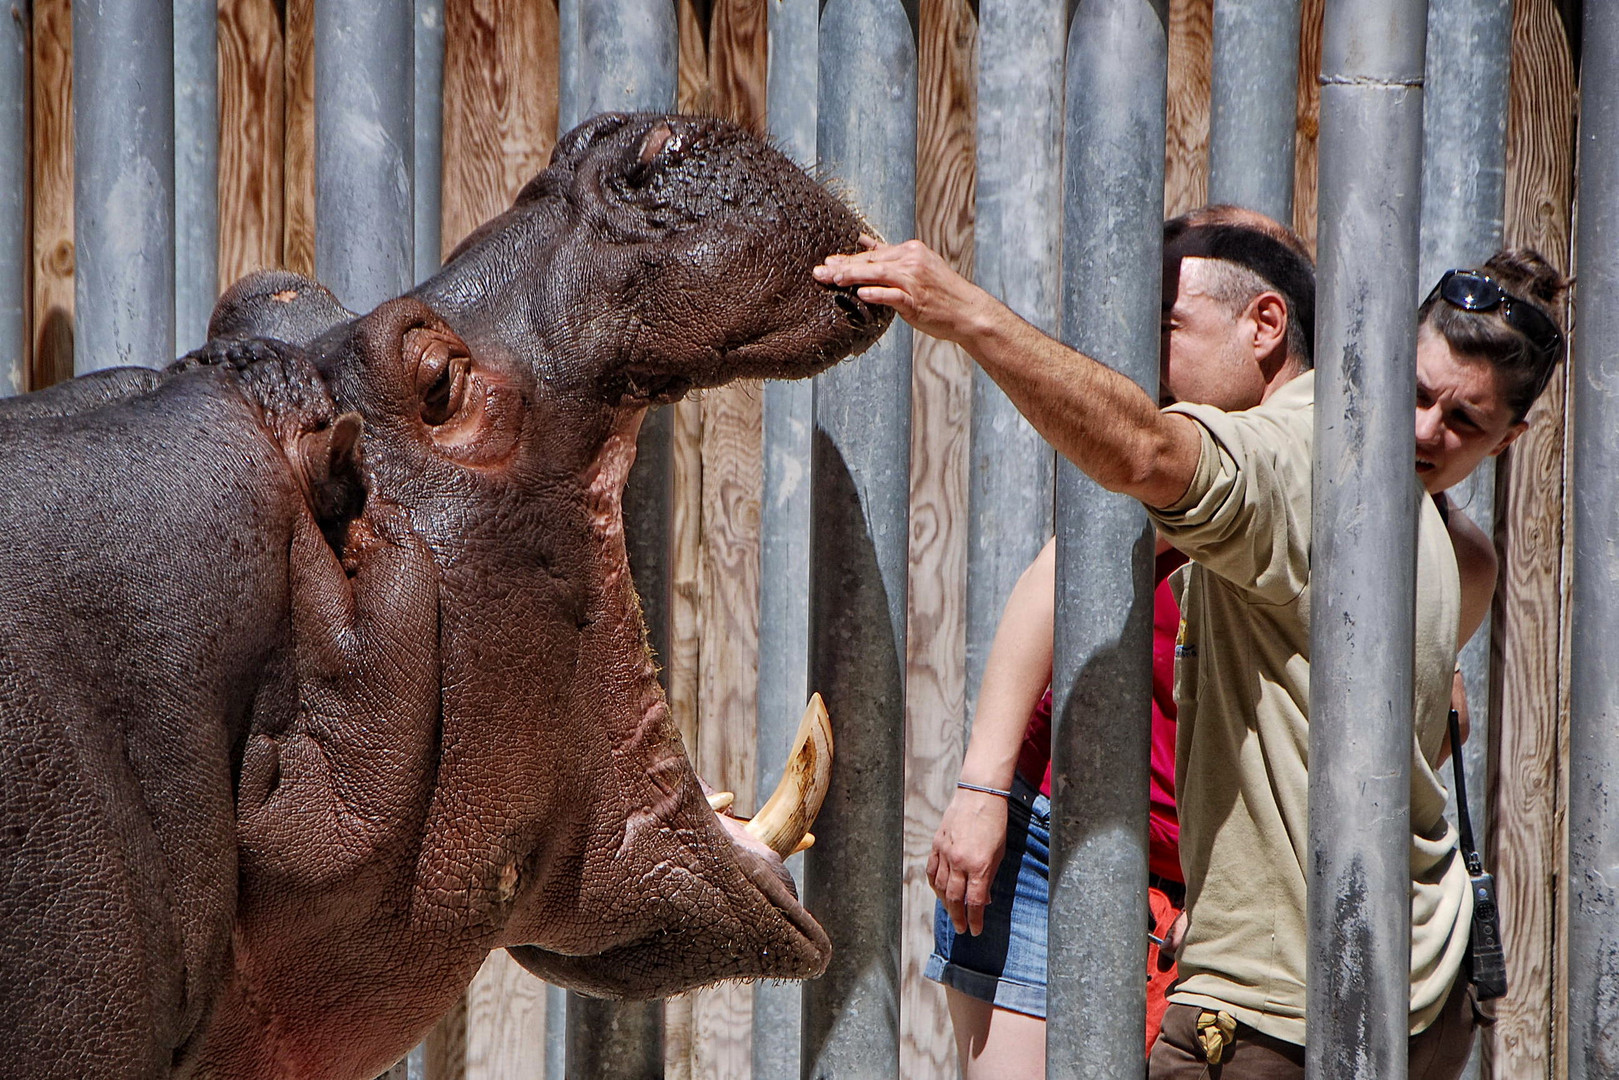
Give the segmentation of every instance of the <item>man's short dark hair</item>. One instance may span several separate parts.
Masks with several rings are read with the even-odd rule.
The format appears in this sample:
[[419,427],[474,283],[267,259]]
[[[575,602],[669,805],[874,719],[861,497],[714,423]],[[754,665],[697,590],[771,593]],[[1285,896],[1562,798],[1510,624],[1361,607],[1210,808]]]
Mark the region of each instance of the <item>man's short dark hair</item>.
[[1263,290],[1275,290],[1286,302],[1289,323],[1287,338],[1288,353],[1307,369],[1313,365],[1313,344],[1315,324],[1315,280],[1313,266],[1297,238],[1277,224],[1275,231],[1293,240],[1292,244],[1253,224],[1216,219],[1195,212],[1166,222],[1164,233],[1165,263],[1191,257],[1209,259],[1247,272],[1228,283],[1236,289],[1236,295],[1215,297],[1241,309]]

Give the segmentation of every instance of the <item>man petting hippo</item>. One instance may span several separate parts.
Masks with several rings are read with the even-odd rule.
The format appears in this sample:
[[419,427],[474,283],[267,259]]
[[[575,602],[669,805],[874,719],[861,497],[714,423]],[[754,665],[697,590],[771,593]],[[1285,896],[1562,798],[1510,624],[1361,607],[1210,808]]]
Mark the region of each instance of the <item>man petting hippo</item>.
[[[1304,1066],[1306,824],[1313,381],[1288,337],[1309,316],[1297,306],[1300,256],[1276,224],[1205,214],[1165,235],[1162,383],[1185,401],[1163,408],[1131,380],[1035,330],[916,241],[831,257],[815,271],[817,279],[893,309],[920,331],[961,344],[1055,448],[1105,487],[1140,500],[1165,540],[1191,560],[1173,579],[1181,615],[1175,651],[1176,791],[1189,922],[1176,950],[1180,974],[1148,1062],[1151,1078],[1303,1078]],[[1443,492],[1519,437],[1565,346],[1550,309],[1567,283],[1537,253],[1500,252],[1479,269],[1447,271],[1418,312],[1413,459],[1422,491],[1416,557],[1415,735],[1411,763],[1411,868],[1410,1073],[1425,1080],[1453,1080],[1466,1065],[1476,1018],[1467,955],[1473,904],[1455,826],[1446,819],[1441,764],[1451,751],[1446,718],[1457,690],[1454,657],[1487,612],[1497,567],[1487,537],[1448,505]],[[983,871],[970,889],[965,870],[933,877],[959,935],[972,904],[987,897]],[[969,1071],[986,1048],[1007,1050],[992,1017],[954,1009]],[[983,752],[967,762],[1002,768],[968,785],[981,796],[1010,798],[1012,753]],[[1027,1032],[1007,1054],[1001,1076],[1040,1075]],[[993,988],[1001,977],[987,972],[977,985]]]

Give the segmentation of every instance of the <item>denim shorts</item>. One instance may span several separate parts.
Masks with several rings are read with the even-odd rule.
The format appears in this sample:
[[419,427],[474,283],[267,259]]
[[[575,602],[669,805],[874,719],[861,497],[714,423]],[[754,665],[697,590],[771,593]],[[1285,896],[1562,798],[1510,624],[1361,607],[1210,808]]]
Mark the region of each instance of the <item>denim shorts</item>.
[[1017,1012],[1045,1019],[1050,801],[1021,776],[1015,776],[1010,799],[1005,853],[990,890],[991,902],[985,910],[983,931],[979,935],[957,934],[942,903],[936,904],[934,950],[924,971],[926,977],[969,996]]

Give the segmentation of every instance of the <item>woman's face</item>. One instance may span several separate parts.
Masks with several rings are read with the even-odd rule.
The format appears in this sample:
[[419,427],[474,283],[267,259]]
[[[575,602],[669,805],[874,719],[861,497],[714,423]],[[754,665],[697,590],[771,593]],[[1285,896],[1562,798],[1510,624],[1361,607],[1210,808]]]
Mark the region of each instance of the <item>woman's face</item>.
[[1424,325],[1418,332],[1415,427],[1416,467],[1418,476],[1426,491],[1433,494],[1447,489],[1468,476],[1485,457],[1498,455],[1528,427],[1525,422],[1514,422],[1494,368],[1488,361],[1456,354],[1441,335]]

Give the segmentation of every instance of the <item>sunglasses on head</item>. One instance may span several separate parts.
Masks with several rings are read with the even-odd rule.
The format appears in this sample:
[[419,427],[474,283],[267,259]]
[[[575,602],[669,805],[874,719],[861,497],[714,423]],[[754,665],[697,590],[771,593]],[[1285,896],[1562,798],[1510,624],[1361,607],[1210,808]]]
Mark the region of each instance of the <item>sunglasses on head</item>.
[[1486,312],[1499,309],[1505,322],[1528,339],[1531,344],[1545,356],[1555,359],[1560,356],[1563,348],[1563,335],[1548,316],[1537,306],[1508,292],[1486,274],[1474,270],[1451,269],[1444,274],[1424,302],[1429,303],[1437,296],[1453,307],[1470,312]]

